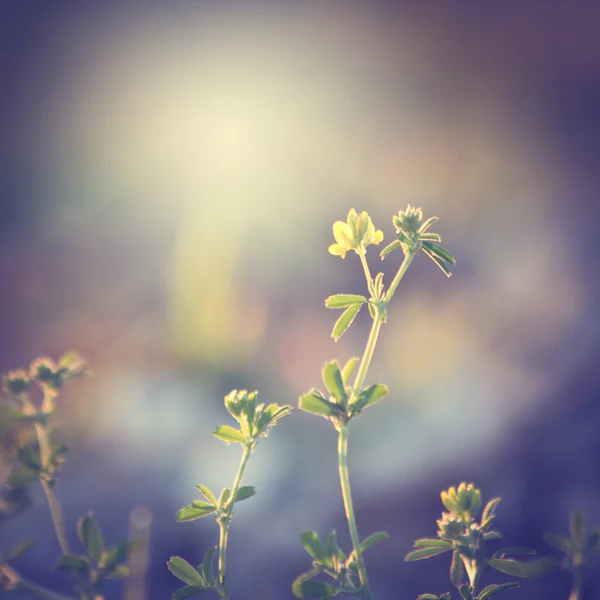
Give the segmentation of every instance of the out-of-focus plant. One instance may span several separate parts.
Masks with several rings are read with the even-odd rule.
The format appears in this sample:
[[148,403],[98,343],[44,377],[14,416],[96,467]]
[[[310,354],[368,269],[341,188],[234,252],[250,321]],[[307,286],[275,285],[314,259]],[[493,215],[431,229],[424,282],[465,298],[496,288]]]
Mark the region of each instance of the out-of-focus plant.
[[[201,563],[196,568],[180,557],[172,557],[167,564],[170,572],[187,585],[173,593],[173,600],[181,600],[195,596],[209,589],[215,590],[221,600],[229,600],[226,577],[226,558],[229,528],[233,515],[234,503],[252,497],[255,493],[255,486],[241,486],[242,478],[251,453],[261,437],[265,437],[278,420],[290,412],[291,407],[274,403],[267,405],[257,402],[258,392],[232,390],[224,399],[226,409],[238,423],[239,429],[224,424],[216,428],[214,435],[228,444],[239,443],[242,447],[242,458],[231,489],[225,487],[218,497],[207,487],[201,484],[196,486],[205,499],[196,501],[178,511],[176,519],[180,522],[188,522],[213,514],[219,527],[219,545],[211,547],[207,550]],[[214,557],[218,552],[218,565],[216,573],[213,565]]]
[[[372,594],[362,553],[373,544],[387,537],[386,532],[378,532],[360,542],[353,506],[347,461],[349,426],[353,419],[387,395],[389,390],[382,384],[365,385],[366,376],[374,353],[381,327],[387,321],[387,308],[402,278],[419,250],[423,250],[446,275],[450,276],[449,265],[456,263],[451,254],[440,245],[441,236],[428,230],[438,217],[424,219],[422,209],[409,206],[393,218],[397,238],[380,253],[382,259],[398,247],[404,252],[404,259],[387,289],[383,285],[383,272],[372,277],[366,257],[367,247],[383,242],[383,232],[376,229],[367,212],[357,213],[354,209],[350,210],[346,222],[338,221],[333,224],[335,243],[329,247],[329,252],[344,259],[349,251],[353,251],[359,256],[366,280],[369,297],[351,294],[336,294],[324,301],[327,308],[344,310],[332,330],[332,337],[337,341],[353,322],[363,305],[367,305],[373,322],[362,357],[352,357],[342,368],[337,361],[326,362],[322,374],[326,393],[314,388],[299,398],[299,408],[330,420],[338,433],[338,460],[341,489],[353,550],[347,557],[336,543],[334,531],[329,535],[324,545],[315,532],[307,531],[302,535],[302,543],[313,560],[312,568],[298,577],[293,585],[293,593],[300,598],[326,598],[341,594],[353,595],[371,600]],[[334,580],[333,584],[315,580],[323,572]],[[353,383],[349,380],[358,363],[358,367]]]
[[[482,576],[487,566],[509,575],[524,578],[536,578],[544,576],[556,568],[556,563],[550,559],[536,558],[523,563],[513,557],[520,555],[537,555],[536,550],[523,547],[510,547],[497,550],[490,554],[488,542],[503,537],[492,525],[496,517],[495,511],[502,498],[494,498],[488,502],[477,520],[482,505],[480,490],[473,485],[463,482],[457,487],[452,487],[441,493],[442,502],[447,510],[437,522],[438,527],[437,538],[422,538],[415,541],[413,550],[405,556],[405,561],[414,561],[426,559],[448,552],[452,553],[450,568],[450,579],[463,600],[488,600],[501,592],[519,587],[516,582],[486,585],[483,589],[479,589]],[[418,600],[451,600],[451,592],[445,592],[440,595],[429,593],[419,595]]]
[[573,577],[573,584],[569,600],[582,600],[585,584],[592,569],[600,557],[600,527],[592,532],[588,532],[584,513],[575,509],[570,512],[569,523],[570,537],[554,533],[546,533],[543,537],[547,544],[560,551],[564,555],[562,559],[557,561],[559,568],[570,572]]
[[[11,371],[3,377],[3,390],[9,396],[0,407],[0,439],[2,451],[2,462],[11,466],[0,501],[0,527],[3,520],[21,515],[31,503],[28,487],[38,480],[46,497],[61,554],[55,568],[68,573],[74,578],[74,589],[81,600],[101,600],[103,583],[107,579],[127,577],[129,571],[125,563],[135,545],[130,541],[115,547],[105,547],[99,526],[91,515],[79,520],[77,530],[86,553],[78,555],[71,551],[60,504],[55,491],[58,477],[69,449],[57,439],[56,430],[50,426],[60,392],[67,381],[87,375],[85,363],[77,354],[71,352],[61,357],[57,362],[45,357],[34,359],[28,370],[20,369]],[[13,549],[5,556],[0,553],[0,592],[24,589],[42,598],[65,600],[65,596],[31,582],[20,575],[14,564],[32,544],[26,542]],[[32,395],[36,386],[41,392],[41,400],[36,402]]]

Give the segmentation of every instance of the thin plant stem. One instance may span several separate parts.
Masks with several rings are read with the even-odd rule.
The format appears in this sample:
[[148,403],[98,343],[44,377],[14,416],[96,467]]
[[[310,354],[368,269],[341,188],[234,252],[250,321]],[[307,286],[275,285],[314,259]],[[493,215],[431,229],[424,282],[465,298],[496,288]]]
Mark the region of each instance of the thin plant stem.
[[574,581],[572,589],[568,600],[581,600],[584,581],[584,577],[581,571],[581,569],[577,569],[574,574]]
[[[49,481],[44,477],[44,473],[40,473],[40,482],[46,496],[50,511],[52,520],[59,545],[63,555],[70,555],[71,553],[67,540],[62,512],[59,502]],[[40,455],[40,461],[42,469],[48,468],[51,454],[51,447],[48,432],[46,428],[42,423],[36,422],[34,425],[38,442]],[[26,396],[22,396],[21,400],[25,409],[26,414],[36,414],[37,412],[34,406]]]
[[228,600],[228,595],[225,584],[226,574],[226,554],[228,538],[228,531],[232,516],[235,499],[240,486],[243,474],[254,444],[249,443],[244,445],[243,455],[232,487],[231,493],[223,513],[218,520],[220,530],[219,551],[219,588],[218,592],[221,600]]
[[72,597],[61,594],[29,581],[16,572],[14,568],[6,564],[0,564],[0,574],[1,572],[20,587],[28,590],[40,597],[49,600],[75,600]]
[[362,554],[351,494],[351,490],[347,460],[348,446],[348,423],[342,423],[339,430],[338,447],[339,471],[343,500],[352,543],[355,554],[358,567],[358,572],[365,600],[372,600],[373,596],[371,591],[366,569]]
[[408,251],[405,255],[405,257],[388,290],[384,298],[385,304],[389,303],[406,271],[410,265],[416,253],[417,252],[412,251]]

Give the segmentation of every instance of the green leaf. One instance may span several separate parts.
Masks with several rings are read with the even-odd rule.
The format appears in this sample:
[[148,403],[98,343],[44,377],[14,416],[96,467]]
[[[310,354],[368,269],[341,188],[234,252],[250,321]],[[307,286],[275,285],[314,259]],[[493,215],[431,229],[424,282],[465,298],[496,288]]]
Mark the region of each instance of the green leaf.
[[356,304],[346,309],[336,322],[333,329],[331,336],[336,341],[342,336],[349,327],[353,321],[356,317],[361,308],[362,304]]
[[441,242],[441,238],[439,234],[433,233],[425,233],[419,235],[419,239],[421,242],[425,241],[434,242],[438,243]]
[[55,569],[67,572],[73,575],[85,575],[90,572],[91,567],[88,559],[84,556],[66,555],[62,555],[58,560],[55,566]]
[[104,546],[101,531],[95,519],[91,515],[79,520],[77,527],[79,538],[86,549],[88,555],[95,559],[96,561],[100,561],[104,550]]
[[200,567],[202,573],[206,584],[210,586],[214,583],[213,568],[212,569],[214,555],[217,551],[217,546],[213,546],[208,549],[205,554],[202,563]]
[[383,384],[374,384],[363,390],[352,404],[353,411],[359,412],[371,406],[389,394],[388,388]]
[[27,541],[19,544],[11,550],[9,555],[6,560],[7,562],[11,562],[16,560],[22,557],[29,549],[33,548],[33,543]]
[[511,555],[533,555],[538,554],[536,550],[524,547],[507,547],[509,548],[500,549],[494,553],[493,558],[504,558]]
[[334,396],[338,404],[345,407],[347,400],[347,395],[345,391],[343,378],[337,361],[332,361],[325,364],[322,375],[325,386],[332,396]]
[[586,540],[586,528],[585,517],[581,510],[572,510],[569,519],[569,526],[571,538],[574,546],[577,550],[583,550]]
[[434,538],[422,538],[414,541],[414,547],[419,548],[430,548],[434,547],[450,549],[452,547],[452,543],[450,541]]
[[326,553],[324,548],[322,544],[319,539],[318,535],[314,531],[306,530],[301,536],[301,540],[303,545],[306,550],[314,559],[318,560],[322,560],[326,557]]
[[453,554],[450,569],[450,579],[453,585],[458,588],[462,583],[464,574],[463,562],[458,552],[454,550]]
[[497,570],[510,575],[523,578],[541,578],[560,567],[556,562],[548,559],[537,559],[525,563],[510,559],[491,558],[488,565]]
[[224,488],[221,493],[219,499],[218,504],[219,508],[224,509],[229,499],[231,494],[231,490],[228,488]]
[[419,235],[425,233],[430,226],[434,223],[438,221],[439,219],[436,215],[425,220],[420,227],[418,231]]
[[360,544],[361,552],[364,552],[378,542],[388,538],[390,536],[385,532],[381,531],[372,534],[369,536]]
[[415,550],[409,553],[405,556],[404,560],[408,562],[413,561],[425,559],[441,554],[448,551],[448,548],[438,547],[430,547],[426,548],[422,548],[418,550]]
[[104,571],[108,572],[118,564],[126,561],[134,550],[143,547],[143,543],[136,541],[128,541],[116,547],[105,550],[99,563],[99,565]]
[[458,589],[459,593],[460,593],[463,600],[473,600],[472,594],[470,589],[468,585],[466,584],[462,584]]
[[299,583],[295,582],[292,589],[294,594],[297,598],[310,599],[323,599],[333,597],[339,594],[337,590],[334,586],[326,583],[310,580],[306,581],[303,581]]
[[255,486],[243,486],[238,489],[238,491],[236,495],[235,502],[238,502],[249,498],[255,495]]
[[110,579],[120,579],[125,578],[130,576],[131,574],[130,568],[126,565],[120,564],[113,569],[109,572],[105,574],[105,578]]
[[513,589],[517,588],[519,585],[515,582],[509,582],[502,584],[493,584],[489,585],[482,590],[478,596],[477,600],[487,600],[493,596],[501,591]]
[[483,511],[481,519],[481,524],[482,528],[488,527],[492,522],[495,517],[495,511],[497,507],[501,500],[500,496],[490,500],[486,505]]
[[243,435],[241,431],[237,430],[232,427],[226,425],[218,426],[213,434],[218,438],[228,443],[240,443],[245,444],[247,441],[246,437]]
[[171,573],[177,578],[190,586],[205,587],[206,584],[201,575],[195,568],[182,558],[176,556],[171,558],[167,563],[167,566]]
[[497,531],[489,531],[485,533],[484,532],[483,539],[486,540],[497,539],[501,539],[502,535]]
[[360,359],[356,356],[349,359],[344,366],[342,370],[342,378],[345,384],[347,384],[353,370]]
[[570,556],[574,553],[574,547],[572,542],[567,538],[561,535],[553,533],[546,533],[541,536],[545,542],[554,548]]
[[428,249],[423,248],[423,250],[428,257],[438,266],[447,277],[451,277],[451,272],[447,266],[445,262],[435,255],[427,250]]
[[216,508],[212,505],[208,503],[200,501],[195,501],[190,505],[184,507],[177,512],[176,516],[177,522],[189,522],[203,517],[216,512]]
[[428,250],[432,254],[439,258],[442,261],[444,261],[450,264],[456,264],[456,260],[451,253],[441,246],[435,243],[427,241],[423,241],[422,246]]
[[305,411],[319,416],[330,417],[333,415],[339,416],[344,412],[343,408],[336,404],[332,403],[318,395],[310,392],[300,397],[299,402],[299,408]]
[[207,588],[199,586],[187,586],[177,590],[172,596],[172,600],[185,600],[192,597],[197,595],[206,590]]
[[13,488],[18,488],[26,486],[29,483],[37,479],[39,474],[34,471],[27,468],[16,468],[11,471],[9,476],[6,481],[6,485]]
[[325,304],[327,308],[334,309],[346,308],[357,304],[361,304],[367,301],[365,297],[360,295],[344,294],[337,294],[329,297],[325,300]]
[[426,593],[424,594],[420,594],[417,598],[417,600],[440,600],[439,596],[432,594]]
[[380,252],[380,256],[382,260],[391,252],[396,248],[400,246],[401,244],[400,240],[395,240],[395,241],[391,243],[387,246]]
[[217,502],[216,498],[209,488],[201,484],[197,484],[196,487],[205,497],[212,505],[216,507],[217,506]]

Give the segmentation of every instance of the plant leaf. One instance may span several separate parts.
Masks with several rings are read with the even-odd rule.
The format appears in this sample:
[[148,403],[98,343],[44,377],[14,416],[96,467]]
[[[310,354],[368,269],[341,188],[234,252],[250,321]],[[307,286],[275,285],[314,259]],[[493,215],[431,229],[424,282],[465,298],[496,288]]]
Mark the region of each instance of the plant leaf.
[[79,520],[77,528],[79,537],[88,554],[97,561],[101,560],[104,549],[102,535],[99,527],[95,519],[91,516],[88,516]]
[[214,556],[217,550],[217,546],[213,546],[208,549],[205,554],[202,562],[201,569],[206,584],[210,586],[214,583],[213,570],[212,568]]
[[378,542],[388,538],[390,536],[385,532],[381,531],[372,534],[369,536],[360,544],[361,552],[364,552]]
[[486,505],[483,511],[481,519],[481,527],[484,528],[488,527],[492,522],[495,517],[495,511],[497,507],[501,500],[500,496],[490,500]]
[[190,586],[203,587],[206,585],[200,573],[191,565],[186,561],[180,557],[174,556],[167,562],[167,566],[170,572],[177,578]]
[[217,506],[217,502],[216,498],[209,488],[201,484],[197,484],[196,487],[205,497],[212,505],[216,507]]
[[62,555],[58,560],[54,568],[61,571],[65,571],[73,575],[85,575],[90,572],[91,567],[88,559],[84,556],[66,555]]
[[380,256],[382,260],[391,252],[396,248],[400,246],[401,244],[400,240],[395,240],[387,246],[380,252]]
[[342,336],[349,327],[356,317],[361,308],[362,304],[356,304],[346,309],[336,322],[332,331],[331,337],[336,341]]
[[468,585],[466,584],[462,584],[458,589],[460,594],[463,599],[464,600],[472,600],[472,594],[470,589]]
[[538,554],[536,550],[524,547],[507,547],[509,548],[500,549],[494,553],[493,558],[504,558],[511,555],[533,555]]
[[345,384],[347,384],[353,370],[356,365],[359,361],[359,357],[355,356],[349,359],[344,366],[342,370],[342,378]]
[[413,561],[429,558],[448,551],[448,548],[431,547],[415,550],[409,553],[405,556],[404,560],[408,562]]
[[172,596],[172,600],[185,600],[192,597],[197,595],[206,590],[208,588],[197,586],[186,586],[175,591]]
[[39,474],[28,468],[18,468],[18,467],[12,470],[6,481],[6,485],[13,488],[18,488],[26,486],[29,483],[37,479]]
[[208,503],[200,501],[195,501],[190,505],[184,507],[177,512],[176,516],[177,522],[188,522],[193,521],[213,513],[216,512],[216,507]]
[[546,533],[541,536],[545,542],[554,548],[570,556],[571,556],[574,551],[574,547],[572,542],[567,538],[561,535],[553,533]]
[[515,582],[510,582],[502,584],[492,584],[485,587],[480,593],[477,600],[487,600],[499,592],[504,590],[508,590],[518,588],[519,584]]
[[302,533],[301,538],[302,543],[307,552],[316,560],[322,560],[326,557],[326,553],[324,548],[316,532],[308,530]]
[[337,294],[329,297],[325,300],[325,304],[327,308],[334,309],[346,308],[353,305],[357,304],[361,304],[367,301],[365,297],[360,295],[346,294]]
[[371,406],[389,394],[388,388],[383,384],[374,384],[363,390],[353,403],[352,408],[354,411],[359,412]]
[[456,264],[456,260],[451,253],[441,246],[435,243],[427,241],[423,241],[422,246],[428,250],[432,254],[436,256],[441,260],[446,262],[450,264]]
[[238,489],[238,491],[236,495],[235,502],[238,502],[249,498],[255,495],[255,486],[243,486]]
[[446,540],[431,538],[422,538],[414,541],[414,547],[419,548],[427,548],[436,547],[449,549],[452,547],[452,543]]
[[450,579],[453,585],[458,588],[462,583],[464,574],[463,562],[458,552],[454,550],[452,558],[450,569]]
[[417,598],[417,600],[440,600],[439,596],[432,594],[426,593],[424,594],[420,594]]
[[248,441],[241,431],[237,430],[232,427],[226,425],[218,426],[213,434],[218,438],[228,443],[240,443],[244,444]]
[[332,396],[334,396],[338,404],[345,407],[347,400],[347,395],[344,386],[344,382],[337,361],[332,361],[325,364],[322,375],[324,384]]
[[330,598],[336,596],[338,593],[337,589],[333,586],[329,584],[311,580],[293,583],[293,593],[297,598],[310,599],[321,599]]
[[336,404],[332,403],[318,395],[310,392],[300,397],[299,402],[299,408],[305,411],[319,416],[330,417],[333,415],[339,415],[343,414],[344,410],[342,407]]
[[526,563],[517,561],[512,559],[491,558],[488,564],[493,568],[507,574],[523,578],[540,578],[560,567],[556,562],[548,559],[538,559],[530,561]]

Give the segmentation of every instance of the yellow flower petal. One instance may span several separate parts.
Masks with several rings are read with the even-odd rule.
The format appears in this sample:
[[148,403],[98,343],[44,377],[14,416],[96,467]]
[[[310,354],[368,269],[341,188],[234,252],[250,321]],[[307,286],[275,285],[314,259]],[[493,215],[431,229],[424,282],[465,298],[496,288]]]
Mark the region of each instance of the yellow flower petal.
[[333,234],[335,239],[337,243],[349,249],[353,248],[353,240],[352,231],[349,225],[341,221],[336,221],[333,226]]
[[328,251],[333,255],[337,256],[341,256],[342,259],[344,259],[348,250],[346,247],[342,246],[339,244],[333,244],[329,246]]
[[380,244],[383,240],[384,236],[382,230],[377,230],[374,235],[371,243],[376,245]]

